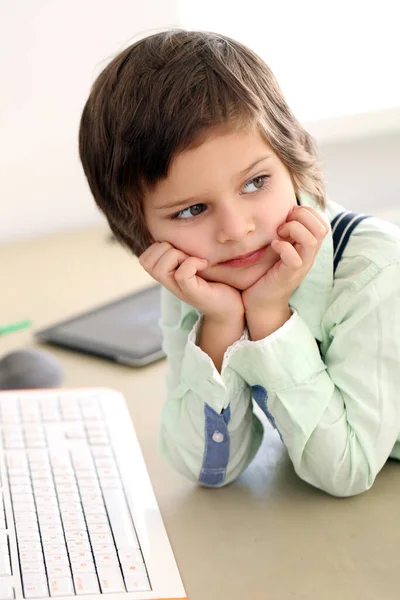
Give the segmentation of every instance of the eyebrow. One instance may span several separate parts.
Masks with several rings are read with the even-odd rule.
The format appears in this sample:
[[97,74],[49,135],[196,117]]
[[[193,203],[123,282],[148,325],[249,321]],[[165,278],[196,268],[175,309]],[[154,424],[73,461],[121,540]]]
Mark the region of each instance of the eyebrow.
[[[196,201],[196,197],[190,197],[190,198],[178,200],[174,202],[156,207],[155,206],[155,210],[162,210],[169,209],[180,206],[189,206],[191,203]],[[259,158],[239,173],[239,176],[243,176],[261,162],[262,162],[273,157],[269,154],[260,158]]]

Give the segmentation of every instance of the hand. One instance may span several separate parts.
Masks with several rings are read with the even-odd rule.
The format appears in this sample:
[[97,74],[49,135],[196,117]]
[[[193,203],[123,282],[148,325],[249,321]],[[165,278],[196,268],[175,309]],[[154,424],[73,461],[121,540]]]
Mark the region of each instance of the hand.
[[329,230],[329,226],[312,207],[295,207],[277,231],[279,238],[271,243],[272,249],[280,256],[280,260],[262,277],[254,284],[242,293],[242,297],[245,308],[246,316],[250,313],[264,313],[272,308],[288,306],[290,296],[303,280],[311,268],[323,241]]
[[234,288],[222,283],[210,283],[197,274],[207,268],[208,260],[190,256],[176,248],[168,242],[154,242],[139,258],[139,263],[151,276],[181,300],[194,307],[205,316],[217,322],[227,322],[233,317],[242,317],[244,313],[244,308],[240,292]]

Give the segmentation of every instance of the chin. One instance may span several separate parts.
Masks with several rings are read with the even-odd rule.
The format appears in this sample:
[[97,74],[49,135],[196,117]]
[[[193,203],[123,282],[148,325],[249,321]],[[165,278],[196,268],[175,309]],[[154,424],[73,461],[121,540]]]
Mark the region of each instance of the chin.
[[256,274],[242,274],[242,276],[237,278],[237,281],[233,281],[230,283],[226,282],[240,291],[244,291],[256,283],[266,272]]
[[261,268],[257,265],[258,268],[254,268],[243,271],[235,271],[228,274],[221,274],[217,276],[212,273],[203,272],[205,273],[201,275],[206,281],[222,283],[230,286],[241,291],[243,291],[247,289],[257,282],[267,271],[265,267]]

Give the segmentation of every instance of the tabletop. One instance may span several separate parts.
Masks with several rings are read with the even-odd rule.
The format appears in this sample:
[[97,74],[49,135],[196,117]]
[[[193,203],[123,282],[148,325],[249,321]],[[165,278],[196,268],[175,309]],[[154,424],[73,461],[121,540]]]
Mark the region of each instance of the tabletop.
[[[122,392],[126,398],[161,512],[187,593],[190,600],[315,600],[353,600],[357,597],[367,600],[397,600],[399,595],[400,467],[396,461],[388,460],[370,491],[351,498],[334,498],[300,480],[295,473],[279,436],[264,418],[265,430],[264,441],[254,461],[232,485],[218,489],[206,489],[186,480],[169,466],[158,453],[157,442],[161,408],[165,399],[165,359],[145,368],[133,368],[61,348],[42,346],[60,361],[65,375],[62,387],[107,386]],[[107,226],[95,226],[2,245],[0,249],[0,272],[2,276],[0,299],[0,325],[30,319],[34,322],[30,328],[0,336],[0,358],[8,352],[21,347],[38,347],[33,336],[34,331],[154,283],[135,258],[110,237]]]

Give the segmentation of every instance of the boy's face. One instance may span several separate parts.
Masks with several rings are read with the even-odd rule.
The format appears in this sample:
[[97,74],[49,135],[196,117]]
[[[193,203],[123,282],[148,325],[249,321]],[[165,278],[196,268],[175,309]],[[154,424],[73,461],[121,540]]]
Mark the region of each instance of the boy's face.
[[[225,283],[240,290],[247,289],[265,274],[280,258],[270,247],[271,241],[278,238],[277,228],[283,223],[296,202],[295,190],[291,176],[285,166],[257,131],[235,131],[219,130],[198,147],[179,153],[172,162],[167,178],[159,182],[154,190],[146,196],[144,203],[144,216],[151,235],[156,242],[167,241],[188,255],[207,259],[209,264],[199,275],[209,281]],[[243,263],[224,264],[224,262],[262,249],[266,250]]]

